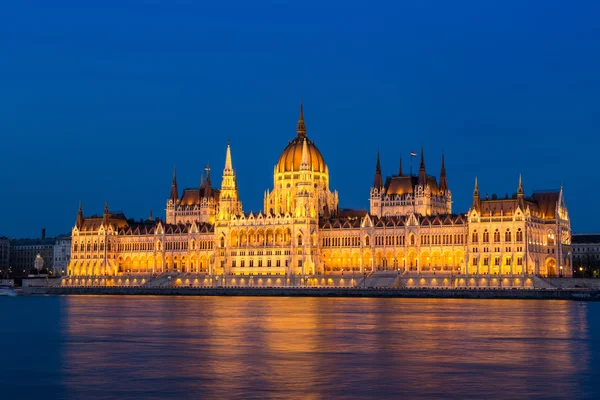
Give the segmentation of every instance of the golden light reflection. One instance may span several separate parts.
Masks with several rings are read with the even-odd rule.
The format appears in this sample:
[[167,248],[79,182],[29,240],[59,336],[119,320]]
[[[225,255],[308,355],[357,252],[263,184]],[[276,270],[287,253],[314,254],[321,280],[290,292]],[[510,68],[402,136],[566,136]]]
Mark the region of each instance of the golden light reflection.
[[462,397],[484,397],[488,394],[502,393],[503,398],[548,397],[577,392],[582,381],[578,378],[589,364],[588,304],[574,302],[519,300],[281,298],[205,297],[71,296],[65,298],[63,369],[70,371],[63,384],[69,398],[95,397],[118,393],[142,397],[150,384],[172,397],[201,393],[203,398],[295,398],[302,392],[302,398],[327,399],[350,393],[357,397],[376,397],[383,386],[386,393],[400,393],[410,398],[429,398],[441,393],[460,393]]

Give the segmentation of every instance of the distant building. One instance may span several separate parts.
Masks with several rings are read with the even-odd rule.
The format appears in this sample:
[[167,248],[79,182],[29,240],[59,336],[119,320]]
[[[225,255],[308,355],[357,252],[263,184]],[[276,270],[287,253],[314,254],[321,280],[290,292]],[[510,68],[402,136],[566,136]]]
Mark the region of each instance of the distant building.
[[62,235],[55,238],[54,250],[53,273],[56,277],[65,273],[70,260],[71,246],[71,235]]
[[38,254],[43,258],[45,267],[49,270],[53,269],[55,238],[45,238],[45,229],[42,229],[42,237],[38,239],[14,239],[10,241],[10,267],[12,267],[13,277],[27,276],[34,267],[34,263]]
[[8,238],[4,237],[0,237],[0,277],[4,276],[8,270],[10,257],[10,242]]
[[600,233],[596,234],[572,234],[572,243],[573,263],[574,275],[580,277],[600,277]]

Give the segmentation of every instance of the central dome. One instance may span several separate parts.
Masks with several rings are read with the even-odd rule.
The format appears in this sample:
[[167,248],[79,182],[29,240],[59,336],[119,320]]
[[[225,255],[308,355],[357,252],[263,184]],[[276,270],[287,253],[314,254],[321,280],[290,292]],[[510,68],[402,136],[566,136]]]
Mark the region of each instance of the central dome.
[[322,172],[326,171],[325,163],[322,155],[313,142],[309,140],[306,135],[306,128],[304,123],[302,102],[300,105],[300,116],[297,128],[297,135],[285,148],[280,157],[277,166],[277,172],[282,173],[296,171],[300,171],[300,168],[302,160],[302,152],[304,139],[307,139],[308,160],[309,162],[311,171]]

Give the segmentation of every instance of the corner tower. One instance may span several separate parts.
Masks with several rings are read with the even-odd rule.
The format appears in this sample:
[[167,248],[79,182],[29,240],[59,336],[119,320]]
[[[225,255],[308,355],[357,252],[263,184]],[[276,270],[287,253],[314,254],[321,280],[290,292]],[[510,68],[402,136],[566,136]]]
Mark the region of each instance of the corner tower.
[[[232,166],[232,161],[230,143],[228,140],[225,164],[223,172],[222,179],[219,201],[219,207],[218,220],[227,220],[234,215],[242,215],[242,206],[239,200],[237,182],[234,170]],[[209,171],[207,171],[207,181],[209,184]]]

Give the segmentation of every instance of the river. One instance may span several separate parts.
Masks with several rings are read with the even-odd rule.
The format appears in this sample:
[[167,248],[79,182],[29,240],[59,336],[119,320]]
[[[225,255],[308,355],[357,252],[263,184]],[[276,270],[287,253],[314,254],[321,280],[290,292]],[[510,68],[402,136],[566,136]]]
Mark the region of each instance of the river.
[[0,369],[0,397],[8,399],[251,399],[454,398],[459,399],[600,398],[600,303],[524,300],[399,299],[231,297],[69,296],[27,296],[0,299],[2,342]]

